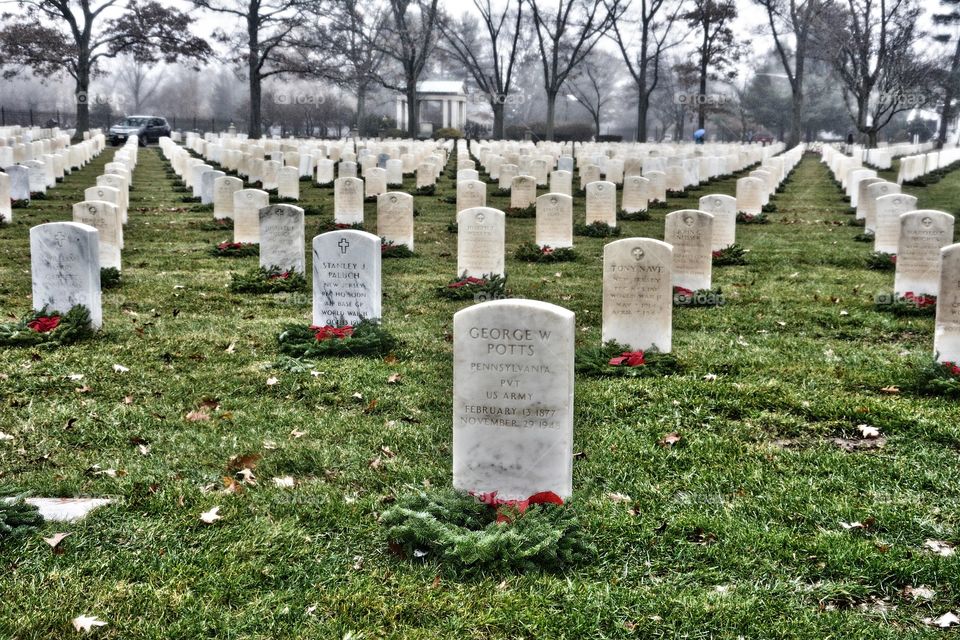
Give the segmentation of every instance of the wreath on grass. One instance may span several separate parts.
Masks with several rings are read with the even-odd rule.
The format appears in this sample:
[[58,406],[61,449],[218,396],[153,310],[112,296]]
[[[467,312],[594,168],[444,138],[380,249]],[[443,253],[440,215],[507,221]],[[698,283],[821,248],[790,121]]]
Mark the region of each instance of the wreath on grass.
[[765,213],[772,213],[777,211],[777,205],[771,202],[762,206],[761,211]]
[[458,234],[459,227],[457,222],[453,221],[448,223],[446,229],[448,233],[454,234]]
[[541,263],[564,262],[576,260],[577,255],[573,247],[565,247],[555,248],[548,246],[540,246],[532,242],[523,242],[518,247],[515,253],[515,258],[522,261]]
[[453,300],[464,300],[473,299],[478,302],[500,299],[505,296],[506,277],[498,274],[485,274],[481,277],[468,277],[465,272],[459,277],[438,288],[437,293],[441,297]]
[[937,303],[937,296],[921,293],[907,292],[901,297],[894,294],[878,295],[874,305],[877,311],[890,312],[898,316],[931,316],[935,315]]
[[330,189],[334,187],[334,181],[329,181],[331,182],[320,183],[316,183],[313,185],[317,188],[322,189]]
[[586,561],[595,556],[596,550],[580,523],[574,511],[552,492],[538,493],[523,501],[501,501],[492,493],[476,497],[451,490],[441,490],[398,497],[395,503],[381,515],[380,521],[391,550],[405,557],[437,562],[441,569],[451,575],[468,575],[488,572],[509,573],[540,570],[555,571]]
[[248,243],[225,241],[211,247],[210,252],[212,256],[219,257],[242,257],[255,256],[259,255],[259,245],[255,243]]
[[932,360],[924,364],[918,372],[914,386],[916,392],[922,395],[949,397],[955,398],[960,397],[960,363],[954,362],[939,362]]
[[722,249],[712,251],[712,266],[746,265],[747,261],[746,257],[747,251],[741,245],[734,243]]
[[[184,196],[179,200],[184,203],[199,203],[203,202],[200,196]],[[188,189],[184,189],[184,191],[189,191]]]
[[331,221],[321,223],[317,233],[324,233],[332,231],[345,230],[364,230],[363,223],[339,223]]
[[34,531],[43,525],[44,521],[37,507],[18,500],[10,503],[0,502],[0,542]]
[[285,355],[300,358],[313,358],[333,356],[387,355],[397,344],[397,340],[376,321],[364,319],[355,325],[333,325],[317,326],[291,325],[285,328],[278,336],[279,350]]
[[618,221],[647,221],[651,219],[651,216],[648,210],[644,210],[635,212],[627,212],[623,210],[619,210],[616,217]]
[[413,257],[416,254],[405,244],[396,244],[392,241],[381,240],[381,256],[385,259],[391,258],[400,259]]
[[896,254],[892,254],[883,252],[872,252],[866,261],[866,266],[868,269],[885,271],[890,270],[894,270],[896,266]]
[[436,190],[436,185],[425,185],[427,186],[415,187],[415,195],[422,196],[431,196],[435,194]]
[[209,219],[199,222],[197,226],[199,230],[206,231],[233,231],[234,227],[234,221],[230,218],[222,218],[218,219]]
[[525,207],[508,207],[504,212],[506,217],[511,218],[523,219],[524,218],[536,218],[536,207],[534,203]]
[[90,325],[90,312],[84,305],[75,305],[66,313],[48,312],[46,308],[26,315],[18,321],[9,323],[0,323],[0,346],[20,346],[61,345],[73,343],[91,337],[94,332]]
[[676,198],[685,198],[689,196],[688,190],[686,189],[680,191],[676,191],[668,190],[668,196]]
[[207,212],[212,212],[214,209],[214,203],[207,203],[205,204],[200,204],[195,206],[190,209],[193,212],[198,212],[202,213]]
[[263,294],[302,291],[307,290],[307,282],[304,275],[296,271],[285,270],[275,266],[267,268],[262,267],[242,273],[231,273],[231,279],[230,290],[235,293],[244,293]]
[[456,204],[456,197],[451,195],[443,196],[438,198],[438,201],[445,204]]
[[493,191],[492,195],[498,197],[507,197],[511,195],[511,188],[499,188],[499,187]]
[[111,289],[119,287],[122,283],[121,277],[121,273],[117,268],[111,267],[105,267],[100,269],[100,279],[101,289]]
[[299,198],[288,197],[272,196],[268,199],[270,204],[295,204],[299,202]]
[[656,201],[648,202],[648,209],[666,209],[670,206],[666,200],[660,201]]
[[770,221],[766,213],[750,214],[751,213],[738,212],[736,218],[736,222],[743,224],[768,224]]
[[319,206],[302,206],[303,211],[305,216],[310,216],[323,215],[324,211],[323,207]]
[[673,302],[674,306],[694,307],[709,307],[724,306],[724,299],[721,288],[692,290],[678,286],[673,286]]
[[602,221],[596,221],[589,224],[579,224],[575,225],[574,230],[575,235],[590,237],[616,237],[620,236],[621,232],[620,228],[615,226],[611,226]]
[[854,236],[853,240],[857,242],[870,243],[875,243],[875,236],[873,232],[864,232]]
[[681,368],[675,356],[669,353],[660,353],[655,348],[644,351],[632,351],[627,347],[614,341],[610,341],[599,347],[579,349],[576,354],[576,373],[592,377],[620,376],[633,377],[652,377],[668,375],[678,372]]
[[859,218],[851,217],[846,222],[847,226],[854,227],[864,228],[866,223],[865,218]]

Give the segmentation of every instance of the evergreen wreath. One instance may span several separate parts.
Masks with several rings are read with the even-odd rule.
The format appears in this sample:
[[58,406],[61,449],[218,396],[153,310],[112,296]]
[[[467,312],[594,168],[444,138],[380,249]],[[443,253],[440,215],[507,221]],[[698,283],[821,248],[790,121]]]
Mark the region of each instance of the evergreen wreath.
[[255,243],[242,243],[226,241],[211,247],[210,251],[211,255],[218,257],[242,257],[255,256],[259,255],[259,245]]
[[486,301],[499,299],[505,296],[506,277],[498,274],[485,274],[481,277],[468,277],[465,272],[459,277],[438,288],[437,293],[441,297],[453,300],[464,300],[473,299],[477,301]]
[[94,332],[90,325],[90,312],[84,305],[75,305],[66,313],[48,312],[46,308],[26,315],[17,322],[7,323],[0,323],[0,346],[22,346],[61,345],[73,343],[91,337]]
[[854,236],[853,241],[873,244],[875,241],[875,237],[874,233],[870,232],[864,232]]
[[751,214],[742,212],[738,212],[736,218],[736,222],[743,224],[768,224],[770,221],[766,213]]
[[337,223],[333,221],[326,221],[321,223],[318,229],[318,234],[334,231],[345,230],[364,230],[363,223]]
[[891,312],[898,316],[932,316],[936,314],[937,296],[926,294],[919,294],[912,292],[907,292],[902,296],[898,297],[894,293],[876,296],[875,309],[879,311]]
[[119,287],[122,283],[120,271],[116,268],[112,267],[105,267],[100,269],[100,277],[101,289],[111,289]]
[[851,217],[846,222],[847,226],[854,227],[864,228],[866,222],[865,218],[859,218]]
[[923,364],[918,372],[913,386],[916,393],[923,395],[958,398],[960,394],[960,363],[952,362],[938,362],[934,359]]
[[206,219],[198,223],[199,230],[206,231],[228,231],[232,232],[234,228],[234,221],[229,218],[223,218]]
[[33,531],[42,526],[44,519],[40,514],[38,508],[22,501],[16,501],[9,503],[0,501],[0,542]]
[[441,570],[450,575],[473,575],[486,572],[507,573],[542,570],[555,571],[589,560],[595,556],[596,551],[573,510],[552,493],[536,494],[526,501],[511,503],[498,503],[494,496],[475,497],[450,490],[438,490],[398,497],[395,503],[381,515],[380,522],[385,528],[385,536],[391,548],[407,557],[437,562]]
[[669,353],[660,353],[655,348],[644,351],[632,351],[627,347],[614,341],[610,341],[599,347],[585,348],[576,351],[576,373],[591,377],[621,376],[628,377],[660,377],[681,371],[681,367],[676,357]]
[[235,293],[244,293],[263,294],[302,291],[307,290],[307,282],[304,275],[296,271],[283,270],[275,265],[268,268],[261,267],[242,273],[231,273],[231,279],[230,290]]
[[619,210],[616,217],[618,221],[647,221],[651,219],[649,211],[645,209],[645,210],[634,212],[627,212],[623,210]]
[[896,264],[896,254],[892,254],[883,252],[873,252],[868,257],[866,261],[866,266],[868,269],[885,271],[890,270],[895,270]]
[[435,194],[436,190],[436,185],[424,185],[426,186],[416,187],[415,191],[415,195],[422,196],[431,196]]
[[396,244],[392,241],[381,240],[381,255],[383,259],[394,258],[400,259],[413,257],[416,254],[405,244]]
[[575,235],[591,237],[619,237],[621,233],[620,227],[615,226],[611,226],[604,222],[600,221],[596,221],[589,224],[577,224],[574,228]]
[[455,221],[448,223],[446,229],[448,233],[454,234],[458,234],[458,225],[456,221]]
[[508,207],[504,212],[506,217],[511,218],[536,218],[536,207],[534,203],[525,207]]
[[734,243],[720,250],[712,251],[712,263],[714,267],[718,266],[741,265],[747,264],[746,254],[747,252],[741,245]]
[[386,355],[397,345],[397,340],[376,321],[364,319],[355,325],[322,326],[289,325],[278,335],[279,351],[288,356],[299,358],[314,358],[332,356]]
[[531,242],[523,242],[518,247],[515,253],[515,258],[522,261],[542,263],[563,262],[576,260],[577,256],[575,250],[571,247],[565,247],[555,248],[548,246],[541,247],[535,243]]

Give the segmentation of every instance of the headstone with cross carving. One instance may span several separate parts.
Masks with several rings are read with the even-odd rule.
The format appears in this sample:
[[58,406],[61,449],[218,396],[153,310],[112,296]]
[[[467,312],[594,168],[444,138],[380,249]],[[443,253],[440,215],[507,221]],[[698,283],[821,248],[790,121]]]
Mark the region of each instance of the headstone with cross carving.
[[931,210],[917,210],[899,215],[900,224],[894,286],[895,296],[904,297],[908,293],[918,296],[928,295],[937,296],[939,291],[941,271],[941,249],[952,243],[954,232],[954,217],[946,212]]
[[478,278],[491,275],[504,275],[505,213],[499,210],[487,207],[478,207],[461,211],[457,215],[458,231],[457,274]]
[[313,325],[330,326],[354,325],[364,319],[377,320],[381,319],[381,239],[377,236],[360,230],[339,230],[318,235],[313,240]]
[[680,210],[668,214],[665,219],[665,241],[672,245],[673,266],[672,273],[673,285],[695,292],[699,290],[711,288],[712,270],[712,240],[713,218],[711,214],[697,210]]
[[650,238],[628,238],[605,244],[603,257],[602,342],[616,341],[633,351],[657,350],[663,354],[672,350],[672,325],[673,291],[672,284],[673,250],[670,244]]
[[56,222],[35,226],[30,229],[30,244],[32,275],[33,309],[65,313],[78,304],[85,306],[90,314],[91,326],[97,330],[102,326],[98,231],[88,225],[72,222]]

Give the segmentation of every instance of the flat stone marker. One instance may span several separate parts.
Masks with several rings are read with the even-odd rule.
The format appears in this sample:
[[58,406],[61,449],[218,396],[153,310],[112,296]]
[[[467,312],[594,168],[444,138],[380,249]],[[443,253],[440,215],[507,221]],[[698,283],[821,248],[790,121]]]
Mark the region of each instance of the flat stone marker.
[[259,263],[262,268],[278,267],[282,271],[292,271],[305,275],[305,252],[304,209],[288,204],[278,204],[262,208],[259,212],[259,226],[260,248]]
[[550,193],[538,197],[536,203],[536,219],[535,226],[536,242],[540,247],[563,248],[573,246],[573,201],[571,196],[557,193]]
[[214,219],[232,219],[234,215],[234,194],[243,189],[243,180],[230,176],[225,177],[217,178],[214,182]]
[[455,489],[476,493],[495,493],[498,498],[506,500],[526,499],[539,492],[550,491],[565,499],[572,494],[574,363],[575,316],[572,311],[544,302],[515,299],[480,303],[454,314],[454,350],[453,471]]
[[[26,498],[24,502],[37,508],[40,514],[46,521],[55,522],[76,522],[81,520],[94,510],[111,503],[111,499],[95,498]],[[16,500],[12,498],[5,498],[4,502],[11,503]]]
[[586,194],[586,224],[590,225],[596,222],[601,222],[612,228],[617,226],[616,212],[617,200],[616,185],[608,181],[595,181],[587,184],[585,188]]
[[334,219],[336,223],[345,224],[362,224],[364,220],[364,181],[358,178],[340,177],[334,183]]
[[952,243],[954,231],[954,217],[944,212],[933,210],[917,210],[900,215],[900,227],[894,285],[895,295],[901,297],[909,292],[915,295],[938,295],[941,275],[941,249]]
[[534,205],[536,201],[537,185],[534,177],[527,175],[519,175],[512,178],[511,188],[510,207],[516,209],[524,209]]
[[466,179],[457,181],[456,188],[456,212],[471,208],[486,206],[486,183],[475,179]]
[[629,175],[624,178],[621,200],[621,210],[627,213],[635,213],[648,210],[648,192],[650,181],[646,178],[639,175]]
[[736,182],[736,199],[738,211],[749,215],[759,215],[762,211],[764,194],[766,190],[765,184],[761,179],[753,177],[740,178]]
[[629,238],[605,244],[603,256],[602,342],[615,341],[634,350],[646,351],[654,348],[661,353],[671,352],[672,345],[673,286],[672,282],[673,250],[670,244],[650,238]]
[[890,194],[890,195],[878,197],[874,204],[876,212],[876,223],[874,241],[874,251],[892,254],[897,254],[900,229],[900,214],[916,210],[917,198],[906,194]]
[[235,192],[233,198],[234,242],[243,243],[259,243],[259,213],[261,209],[269,205],[269,193],[258,189],[242,189]]
[[316,236],[313,240],[313,324],[318,326],[347,324],[354,325],[365,319],[378,321],[381,317],[382,294],[381,281],[381,239],[377,236],[360,230],[338,230]]
[[300,173],[298,167],[286,166],[279,169],[277,173],[277,181],[278,197],[299,200],[300,195],[299,186]]
[[504,257],[505,215],[502,211],[487,207],[480,207],[462,211],[457,214],[458,231],[457,248],[457,276],[464,274],[469,277],[482,277],[492,275],[504,275]]
[[941,250],[941,276],[939,294],[937,303],[934,342],[934,352],[939,362],[947,362],[960,363],[960,244],[951,244]]
[[711,214],[697,210],[680,210],[668,214],[665,219],[665,239],[673,248],[673,285],[694,291],[711,288],[712,270],[712,238],[713,218]]
[[699,210],[707,212],[714,216],[712,242],[712,251],[721,250],[736,243],[736,229],[737,199],[731,196],[720,194],[712,194],[699,198]]
[[98,233],[94,227],[73,222],[45,223],[31,228],[30,232],[33,308],[38,311],[46,307],[48,311],[68,312],[74,305],[84,305],[90,312],[92,328],[99,329],[102,325],[102,316]]
[[97,200],[77,203],[73,205],[72,212],[73,222],[82,224],[95,228],[98,232],[99,262],[101,268],[114,268],[121,271],[121,258],[122,224],[118,208],[114,205],[108,202]]
[[389,192],[379,196],[377,204],[377,233],[385,242],[391,242],[395,245],[406,245],[412,252],[414,248],[414,205],[413,196],[403,192]]

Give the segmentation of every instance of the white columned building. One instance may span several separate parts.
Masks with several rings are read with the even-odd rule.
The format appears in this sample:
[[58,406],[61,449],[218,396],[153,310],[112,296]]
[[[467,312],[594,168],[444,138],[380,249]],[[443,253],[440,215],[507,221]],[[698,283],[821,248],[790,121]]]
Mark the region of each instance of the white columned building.
[[[462,131],[466,123],[466,110],[467,97],[464,81],[428,80],[419,82],[417,86],[417,128],[420,135],[429,136],[438,128],[454,128]],[[409,106],[405,95],[398,95],[396,99],[396,118],[398,128],[405,128],[409,112]]]

